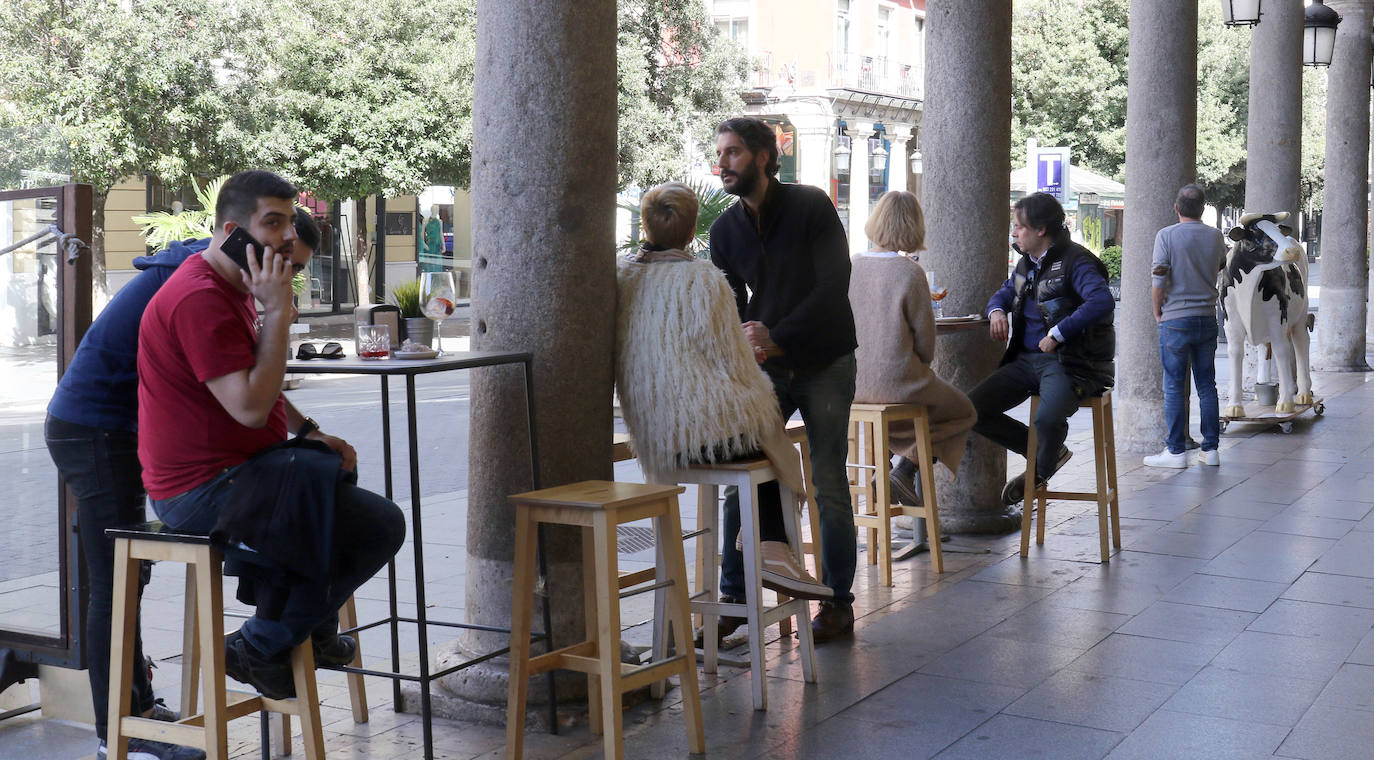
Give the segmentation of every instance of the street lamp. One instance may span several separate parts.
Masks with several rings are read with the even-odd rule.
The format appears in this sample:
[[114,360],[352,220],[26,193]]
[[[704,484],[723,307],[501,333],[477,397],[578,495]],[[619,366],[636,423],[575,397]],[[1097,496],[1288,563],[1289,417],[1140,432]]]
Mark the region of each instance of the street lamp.
[[921,152],[918,150],[914,150],[910,159],[911,170],[913,174],[923,174],[923,158]]
[[1252,26],[1260,22],[1261,13],[1260,8],[1262,0],[1221,0],[1224,23],[1228,26]]
[[870,174],[874,176],[879,176],[885,171],[888,157],[888,153],[883,144],[883,131],[875,131],[869,139],[870,151]]
[[1321,67],[1329,66],[1332,60],[1337,26],[1341,21],[1340,15],[1334,10],[1326,6],[1322,0],[1316,0],[1304,10],[1304,21],[1303,65]]

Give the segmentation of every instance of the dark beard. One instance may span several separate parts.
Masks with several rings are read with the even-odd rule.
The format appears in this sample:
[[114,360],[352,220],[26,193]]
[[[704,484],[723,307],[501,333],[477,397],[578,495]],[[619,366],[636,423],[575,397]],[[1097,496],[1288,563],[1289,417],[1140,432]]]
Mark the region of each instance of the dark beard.
[[727,193],[741,197],[745,197],[751,194],[757,186],[759,179],[759,174],[752,166],[748,171],[735,174],[736,180],[733,189],[723,188]]

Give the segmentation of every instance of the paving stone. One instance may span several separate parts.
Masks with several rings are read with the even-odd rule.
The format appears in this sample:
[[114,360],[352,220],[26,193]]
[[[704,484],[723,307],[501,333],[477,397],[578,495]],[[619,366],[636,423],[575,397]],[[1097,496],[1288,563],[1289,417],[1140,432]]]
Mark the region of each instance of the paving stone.
[[1352,532],[1340,540],[1322,555],[1312,569],[1318,572],[1369,578],[1374,578],[1374,534],[1363,532]]
[[1058,760],[1093,760],[1104,757],[1122,738],[1122,734],[1084,727],[1006,715],[999,715],[981,726],[937,756],[938,760],[984,760],[995,757],[1010,758],[1054,758]]
[[1198,573],[1189,577],[1173,589],[1164,597],[1164,601],[1238,610],[1257,613],[1262,612],[1289,587],[1281,583],[1259,581]]
[[1131,619],[1129,615],[1091,610],[1085,610],[1055,605],[1043,600],[1023,609],[988,631],[989,635],[1021,641],[1031,641],[1058,645],[1085,650],[1093,646]]
[[1237,636],[1257,616],[1253,613],[1202,606],[1160,601],[1153,604],[1117,630],[1121,633],[1180,641],[1223,646]]
[[1210,562],[1202,571],[1209,574],[1276,582],[1292,583],[1335,543],[1331,540],[1257,531],[1241,539]]
[[1336,643],[1343,642],[1353,645],[1359,642],[1370,630],[1374,622],[1374,610],[1280,599],[1248,626],[1250,630],[1311,638],[1326,639]]
[[1213,666],[1237,671],[1276,675],[1291,678],[1329,679],[1341,666],[1352,650],[1349,641],[1336,641],[1254,631],[1245,631],[1228,644],[1211,662]]
[[1010,714],[1119,732],[1128,732],[1134,729],[1167,700],[1177,689],[1171,685],[1111,677],[1069,670],[1064,670],[1047,679],[1003,711]]
[[1018,641],[989,635],[983,635],[934,659],[920,669],[922,673],[993,683],[1029,689],[1077,658],[1084,650],[1036,642]]
[[1175,693],[1165,705],[1165,709],[1255,723],[1294,726],[1322,690],[1325,681],[1265,674],[1241,672],[1209,665]]
[[1336,706],[1316,705],[1310,709],[1282,743],[1276,754],[1283,757],[1307,760],[1369,760],[1371,746],[1374,746],[1374,722],[1366,712]]
[[1374,609],[1374,578],[1345,575],[1335,575],[1323,572],[1311,571],[1305,573],[1281,595],[1285,599]]
[[1184,684],[1195,675],[1220,651],[1221,647],[1114,633],[1067,666],[1070,670],[1120,678],[1178,685]]
[[[1347,663],[1341,666],[1337,673],[1330,680],[1316,701],[1320,705],[1374,712],[1374,666]],[[1372,715],[1369,720],[1374,720]]]
[[1289,731],[1286,727],[1182,713],[1162,708],[1151,716],[1107,756],[1112,760],[1160,760],[1164,758],[1207,758],[1211,760],[1250,760],[1271,755]]

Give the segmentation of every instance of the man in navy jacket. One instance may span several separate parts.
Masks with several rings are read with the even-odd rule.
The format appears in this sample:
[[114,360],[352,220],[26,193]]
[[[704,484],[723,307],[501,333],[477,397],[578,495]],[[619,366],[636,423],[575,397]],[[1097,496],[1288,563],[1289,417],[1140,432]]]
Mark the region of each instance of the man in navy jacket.
[[[1000,367],[968,394],[979,415],[974,430],[1008,449],[1024,456],[1028,445],[1028,426],[1005,413],[1033,395],[1041,396],[1034,422],[1037,432],[1036,480],[1044,482],[1066,463],[1071,454],[1064,444],[1068,431],[1067,419],[1076,411],[1081,400],[1114,385],[1115,332],[1112,322],[1115,302],[1108,288],[1105,265],[1087,249],[1069,240],[1060,204],[1051,194],[1035,193],[1016,201],[1014,235],[1021,257],[1012,275],[991,298],[987,306],[991,339],[1008,344]],[[1003,488],[1003,502],[1010,507],[1023,499],[1024,475],[1017,475]]]

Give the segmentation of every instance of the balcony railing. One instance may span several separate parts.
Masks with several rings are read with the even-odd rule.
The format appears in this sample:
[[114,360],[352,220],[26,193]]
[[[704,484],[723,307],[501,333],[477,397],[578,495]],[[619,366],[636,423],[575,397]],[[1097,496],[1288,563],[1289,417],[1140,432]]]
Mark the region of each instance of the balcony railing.
[[831,56],[830,87],[855,89],[875,93],[921,99],[923,95],[923,73],[921,65],[896,61],[887,57],[856,54]]

